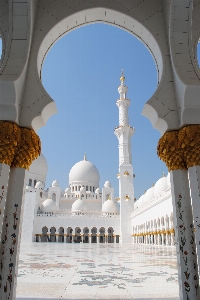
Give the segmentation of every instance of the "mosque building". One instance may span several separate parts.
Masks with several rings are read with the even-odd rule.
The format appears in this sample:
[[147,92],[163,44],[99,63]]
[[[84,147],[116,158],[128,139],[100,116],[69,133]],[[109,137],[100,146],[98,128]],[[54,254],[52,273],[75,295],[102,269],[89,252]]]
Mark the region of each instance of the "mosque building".
[[26,175],[26,180],[23,221],[22,226],[22,242],[55,242],[114,243],[147,243],[163,245],[174,245],[174,237],[173,214],[171,190],[169,175],[163,177],[141,197],[136,202],[134,199],[134,186],[133,182],[134,178],[132,160],[131,138],[134,133],[134,128],[129,125],[128,108],[131,102],[126,96],[128,88],[125,84],[125,78],[122,72],[118,91],[120,96],[116,103],[119,109],[119,125],[114,129],[114,133],[118,139],[119,143],[119,172],[117,176],[119,180],[119,197],[114,198],[114,189],[107,180],[102,188],[99,186],[100,178],[99,172],[96,166],[91,162],[87,160],[86,156],[72,167],[69,173],[69,184],[65,191],[62,190],[57,179],[53,181],[51,186],[46,190],[44,189],[48,168],[46,160],[42,153],[33,163]]

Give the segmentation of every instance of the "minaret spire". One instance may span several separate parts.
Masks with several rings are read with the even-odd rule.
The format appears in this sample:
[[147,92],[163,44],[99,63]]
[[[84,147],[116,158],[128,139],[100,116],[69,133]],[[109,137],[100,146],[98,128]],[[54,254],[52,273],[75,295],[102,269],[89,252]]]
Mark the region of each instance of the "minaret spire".
[[124,73],[122,69],[122,75],[120,78],[121,83],[118,89],[118,90],[120,97],[117,101],[116,104],[118,106],[119,110],[119,126],[115,128],[114,132],[117,137],[118,137],[119,143],[119,165],[124,162],[128,162],[132,165],[132,161],[131,140],[131,136],[132,136],[134,132],[134,128],[129,125],[129,122],[128,109],[130,105],[130,100],[126,98],[126,95],[128,91],[128,87],[124,84],[125,80]]
[[130,100],[126,96],[128,88],[125,84],[125,77],[122,69],[122,74],[120,78],[121,83],[118,90],[120,96],[116,103],[119,109],[119,126],[115,128],[114,133],[117,137],[119,141],[119,172],[118,176],[119,180],[119,196],[121,201],[120,206],[120,237],[122,243],[130,243],[132,239],[131,224],[131,212],[133,211],[134,203],[134,195],[133,176],[132,155],[131,142],[131,138],[134,132],[134,128],[130,126],[129,122],[128,109],[130,105]]

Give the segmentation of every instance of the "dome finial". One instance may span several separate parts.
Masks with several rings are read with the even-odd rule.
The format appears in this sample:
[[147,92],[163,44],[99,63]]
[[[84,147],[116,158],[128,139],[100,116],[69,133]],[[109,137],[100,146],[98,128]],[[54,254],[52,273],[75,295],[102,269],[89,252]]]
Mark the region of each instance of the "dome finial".
[[122,68],[122,70],[120,80],[122,82],[124,82],[125,81],[124,72]]
[[84,160],[87,161],[86,154],[85,152],[84,155]]

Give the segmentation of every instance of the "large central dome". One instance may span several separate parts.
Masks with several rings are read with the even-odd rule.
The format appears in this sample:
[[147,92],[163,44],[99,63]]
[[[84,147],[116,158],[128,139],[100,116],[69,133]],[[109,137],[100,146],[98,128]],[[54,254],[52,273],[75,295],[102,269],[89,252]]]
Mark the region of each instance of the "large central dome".
[[69,184],[76,183],[84,183],[82,184],[89,183],[94,183],[97,187],[99,184],[100,178],[98,170],[95,165],[85,159],[75,164],[70,171],[69,176]]

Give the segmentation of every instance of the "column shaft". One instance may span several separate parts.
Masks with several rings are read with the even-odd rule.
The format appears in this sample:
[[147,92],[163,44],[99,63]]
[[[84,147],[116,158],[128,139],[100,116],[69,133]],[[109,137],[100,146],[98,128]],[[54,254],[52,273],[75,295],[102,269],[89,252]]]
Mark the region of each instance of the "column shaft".
[[21,227],[23,212],[23,198],[25,173],[25,169],[17,168],[12,168],[10,171],[10,175],[9,179],[7,197],[6,201],[4,218],[2,230],[2,244],[1,253],[0,286],[0,300],[11,300],[15,299],[17,278],[18,264],[19,253],[20,247],[21,231]]
[[[197,250],[198,260],[198,265],[200,269],[200,166],[193,166],[195,167],[190,167],[188,170],[189,174],[190,186],[193,211],[194,224],[195,230],[195,234]],[[199,268],[199,272],[200,274],[200,270]]]
[[190,198],[189,187],[188,174],[186,170],[172,170],[170,176],[171,174],[171,179],[172,199],[174,215],[174,222],[176,243],[177,257],[178,262],[179,284],[179,292],[181,300],[189,300],[187,299],[195,300],[199,300],[199,286],[198,269],[197,262],[196,247],[193,228],[193,222],[191,202]]
[[7,189],[9,177],[10,166],[5,164],[0,163],[0,235],[2,232],[2,225],[4,213],[5,206],[5,202],[7,193]]

